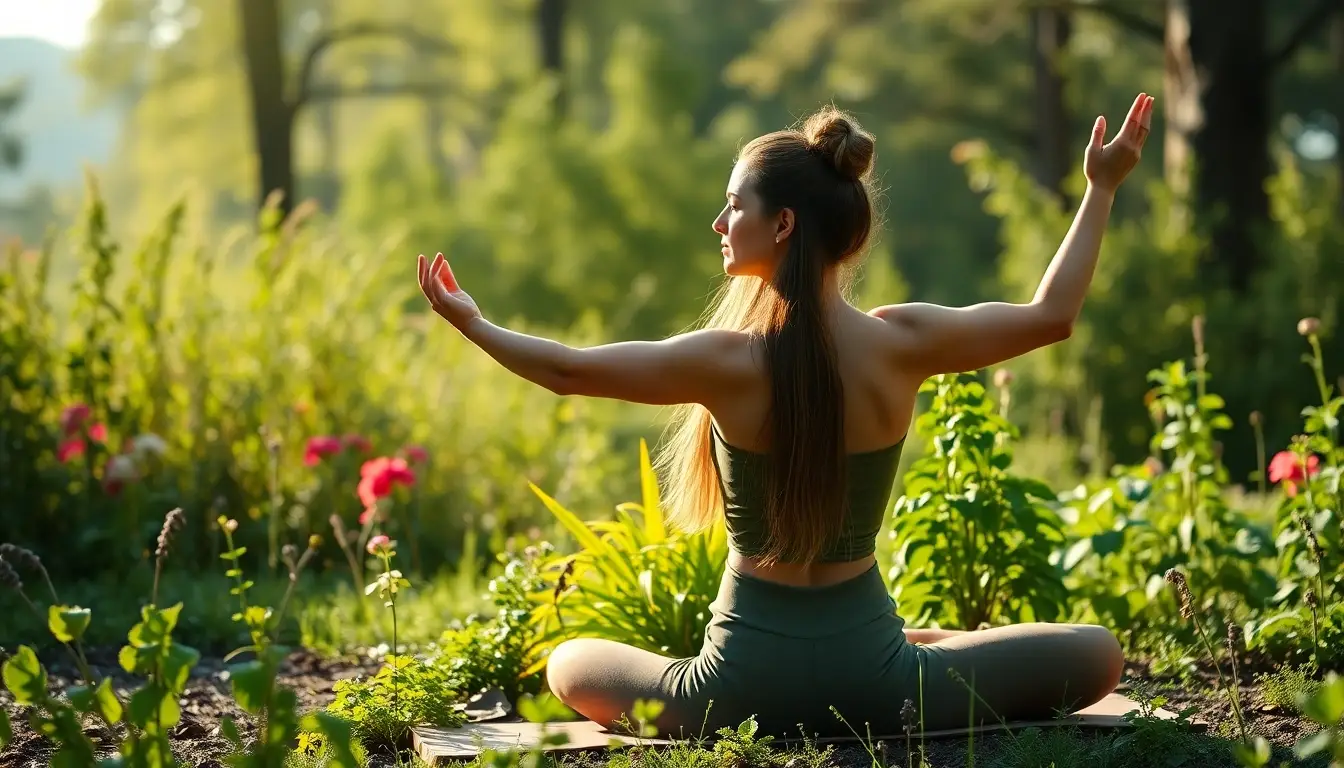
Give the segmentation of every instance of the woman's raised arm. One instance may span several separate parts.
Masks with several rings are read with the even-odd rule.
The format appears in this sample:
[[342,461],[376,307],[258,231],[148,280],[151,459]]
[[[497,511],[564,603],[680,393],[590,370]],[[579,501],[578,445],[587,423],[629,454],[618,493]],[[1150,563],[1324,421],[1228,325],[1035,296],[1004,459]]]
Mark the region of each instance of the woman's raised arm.
[[1081,309],[1094,272],[1116,191],[1123,180],[1137,163],[1150,126],[1153,98],[1139,93],[1120,132],[1112,142],[1104,144],[1106,124],[1103,116],[1098,118],[1083,161],[1088,187],[1067,235],[1047,269],[1033,299],[1027,303],[988,302],[958,309],[922,303],[883,306],[871,312],[890,323],[901,368],[923,377],[944,373],[968,371],[990,366],[1069,337]]
[[727,330],[699,330],[658,341],[625,341],[585,348],[572,347],[559,342],[506,329],[484,319],[474,301],[458,285],[441,253],[428,265],[423,254],[419,258],[420,287],[434,310],[460,330],[462,334],[510,371],[557,394],[608,398],[653,405],[707,404],[730,393],[743,383],[749,358],[747,335]]

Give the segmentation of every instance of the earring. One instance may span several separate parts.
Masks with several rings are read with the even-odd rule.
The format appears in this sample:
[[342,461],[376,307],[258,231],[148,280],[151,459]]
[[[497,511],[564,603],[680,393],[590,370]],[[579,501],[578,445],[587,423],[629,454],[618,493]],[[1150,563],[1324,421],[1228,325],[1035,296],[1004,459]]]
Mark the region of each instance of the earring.
[[781,238],[782,237],[778,236],[776,238],[776,243],[777,243],[781,242]]

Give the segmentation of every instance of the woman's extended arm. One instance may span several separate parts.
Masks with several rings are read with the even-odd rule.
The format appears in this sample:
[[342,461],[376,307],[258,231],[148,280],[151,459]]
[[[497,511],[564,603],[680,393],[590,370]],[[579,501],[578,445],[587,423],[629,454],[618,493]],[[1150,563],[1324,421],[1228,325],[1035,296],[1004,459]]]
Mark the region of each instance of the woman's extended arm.
[[922,376],[983,368],[1067,338],[1081,310],[1095,267],[1117,188],[1137,162],[1150,125],[1152,98],[1140,93],[1118,137],[1104,146],[1105,118],[1098,118],[1085,158],[1088,187],[1069,230],[1046,271],[1033,299],[1028,303],[988,302],[962,308],[953,308],[921,303],[884,306],[871,313],[891,324],[902,367]]
[[516,332],[493,324],[483,318],[474,302],[457,284],[441,253],[428,266],[423,255],[419,258],[420,286],[436,312],[455,325],[466,337],[508,370],[557,394],[611,398],[646,404],[661,405],[709,402],[730,392],[742,379],[741,363],[746,337],[735,332],[719,330],[698,330],[659,341],[626,341],[585,348],[572,347],[553,340]]

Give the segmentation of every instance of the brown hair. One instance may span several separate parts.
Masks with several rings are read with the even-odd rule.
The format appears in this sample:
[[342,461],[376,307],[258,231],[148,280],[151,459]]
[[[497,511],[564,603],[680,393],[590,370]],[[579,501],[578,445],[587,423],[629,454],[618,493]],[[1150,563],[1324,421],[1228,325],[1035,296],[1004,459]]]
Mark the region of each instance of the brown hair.
[[[739,154],[748,167],[747,180],[770,216],[787,207],[796,215],[787,251],[770,282],[751,277],[727,278],[706,313],[705,326],[749,332],[762,338],[771,384],[769,468],[767,486],[767,543],[759,558],[765,562],[811,562],[840,530],[845,493],[843,389],[824,312],[823,288],[828,270],[839,268],[866,248],[875,220],[869,185],[874,154],[874,138],[842,111],[830,105],[809,116],[801,126],[768,134],[749,142]],[[722,517],[722,498],[712,457],[710,413],[700,405],[682,406],[670,426],[671,435],[659,458],[660,474],[668,479],[668,518],[683,530],[701,531]]]

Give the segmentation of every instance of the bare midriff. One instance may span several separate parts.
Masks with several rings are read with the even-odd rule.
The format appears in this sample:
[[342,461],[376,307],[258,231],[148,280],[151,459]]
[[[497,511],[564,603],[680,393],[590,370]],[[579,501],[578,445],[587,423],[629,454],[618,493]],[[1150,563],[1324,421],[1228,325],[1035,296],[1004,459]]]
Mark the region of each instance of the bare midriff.
[[827,563],[785,563],[762,565],[755,559],[730,550],[727,561],[735,570],[753,577],[790,586],[828,586],[852,579],[868,571],[875,564],[875,557],[870,555],[855,561]]

